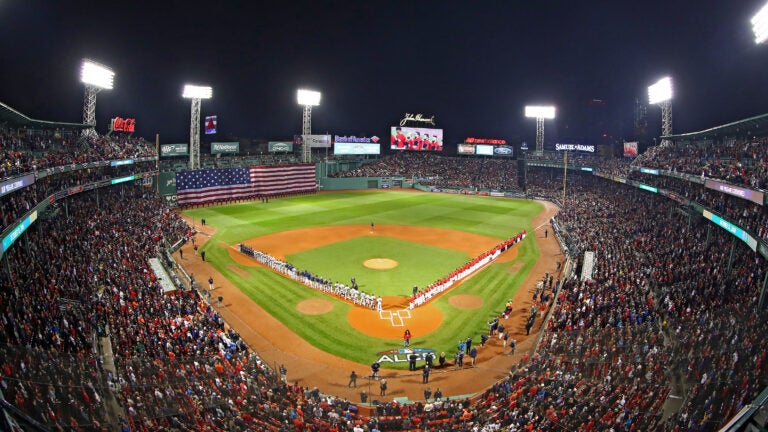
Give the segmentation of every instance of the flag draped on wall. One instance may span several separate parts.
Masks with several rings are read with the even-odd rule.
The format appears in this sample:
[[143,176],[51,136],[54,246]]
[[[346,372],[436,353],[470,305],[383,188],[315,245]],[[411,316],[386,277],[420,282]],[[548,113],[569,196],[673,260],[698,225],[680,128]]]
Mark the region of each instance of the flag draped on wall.
[[280,194],[286,194],[310,191],[314,191],[316,187],[315,172],[315,164],[295,164],[293,165],[271,166],[250,166],[250,179],[254,186],[256,194],[262,196],[268,196]]
[[315,164],[296,164],[277,166],[253,166],[246,168],[212,169],[185,171],[176,173],[176,183],[178,205],[190,205],[238,200],[262,196],[272,196],[314,191],[316,187],[315,172]]
[[186,205],[213,202],[227,201],[249,197],[253,195],[252,187],[248,173],[248,168],[233,168],[229,169],[217,169],[195,170],[176,173],[176,182],[178,202],[181,205]]

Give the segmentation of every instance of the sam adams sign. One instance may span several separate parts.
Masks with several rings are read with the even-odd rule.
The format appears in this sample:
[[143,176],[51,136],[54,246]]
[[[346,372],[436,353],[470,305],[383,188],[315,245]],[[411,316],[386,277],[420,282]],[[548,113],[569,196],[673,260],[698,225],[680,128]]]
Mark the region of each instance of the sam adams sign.
[[577,151],[590,152],[595,153],[595,146],[593,145],[574,144],[568,143],[562,144],[564,143],[556,143],[555,148],[556,151]]

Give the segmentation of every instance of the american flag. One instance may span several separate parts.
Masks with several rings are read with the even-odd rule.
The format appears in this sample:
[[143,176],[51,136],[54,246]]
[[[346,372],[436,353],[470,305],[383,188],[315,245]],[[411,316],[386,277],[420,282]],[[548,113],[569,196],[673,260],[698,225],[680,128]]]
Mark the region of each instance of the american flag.
[[294,193],[312,191],[316,190],[315,168],[315,164],[295,164],[291,165],[271,166],[252,166],[249,168],[250,172],[250,179],[254,186],[254,190],[257,195],[268,196],[279,194]]
[[214,169],[183,171],[176,174],[177,199],[180,205],[186,205],[248,198],[255,194],[249,175],[249,168],[231,168],[229,169]]

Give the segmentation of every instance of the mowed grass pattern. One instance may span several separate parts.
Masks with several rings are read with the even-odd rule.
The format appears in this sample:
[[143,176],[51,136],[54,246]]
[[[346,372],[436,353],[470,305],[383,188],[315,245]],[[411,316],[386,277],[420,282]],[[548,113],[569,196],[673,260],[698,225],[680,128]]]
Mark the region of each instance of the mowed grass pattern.
[[[262,268],[239,266],[230,257],[223,243],[233,245],[245,240],[267,234],[300,228],[333,225],[362,224],[390,224],[428,226],[469,232],[504,239],[525,229],[532,233],[531,219],[544,209],[536,202],[496,198],[377,190],[373,191],[330,193],[273,200],[268,204],[252,202],[184,211],[198,222],[204,217],[207,224],[217,228],[217,233],[205,244],[206,257],[214,267],[263,308],[317,348],[360,363],[369,364],[377,359],[377,352],[400,346],[401,340],[383,340],[365,335],[348,325],[346,318],[350,306]],[[453,353],[458,339],[465,339],[468,335],[478,340],[480,334],[487,331],[487,321],[503,309],[505,300],[513,296],[539,257],[535,240],[531,236],[517,246],[519,256],[512,262],[493,264],[432,303],[444,313],[443,325],[430,335],[414,335],[412,345]],[[296,311],[296,304],[309,298],[326,298],[334,303],[334,309],[327,314],[310,316]],[[464,310],[450,305],[447,298],[456,294],[472,294],[483,298],[484,304],[480,309]],[[227,267],[235,265],[248,276],[241,275]],[[520,270],[510,274],[507,270],[517,264]],[[408,364],[388,365],[384,367],[406,368]],[[323,274],[308,264],[308,270]]]

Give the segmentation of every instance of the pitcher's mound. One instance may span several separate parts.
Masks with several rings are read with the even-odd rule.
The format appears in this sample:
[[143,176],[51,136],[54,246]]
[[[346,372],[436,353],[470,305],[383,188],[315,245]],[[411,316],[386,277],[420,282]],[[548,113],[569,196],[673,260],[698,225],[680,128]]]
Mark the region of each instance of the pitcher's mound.
[[372,258],[374,259],[369,259],[363,262],[363,264],[365,267],[377,270],[384,270],[391,269],[397,266],[398,262],[394,260],[385,258]]
[[295,308],[300,312],[306,315],[321,315],[330,312],[334,307],[333,303],[328,300],[322,299],[308,299],[298,303]]

